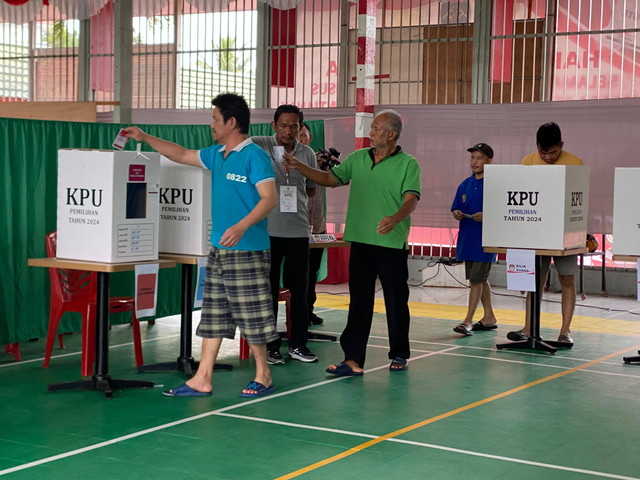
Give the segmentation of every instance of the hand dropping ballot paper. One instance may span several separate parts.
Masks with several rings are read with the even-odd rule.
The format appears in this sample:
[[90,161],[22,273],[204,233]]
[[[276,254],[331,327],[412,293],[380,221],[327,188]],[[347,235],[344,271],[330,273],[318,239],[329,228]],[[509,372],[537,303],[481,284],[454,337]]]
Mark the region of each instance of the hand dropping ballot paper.
[[119,150],[123,150],[124,147],[130,138],[127,136],[127,132],[125,129],[121,129],[115,139],[112,145],[115,148]]
[[535,291],[535,250],[507,249],[506,259],[507,271],[507,290],[531,291]]

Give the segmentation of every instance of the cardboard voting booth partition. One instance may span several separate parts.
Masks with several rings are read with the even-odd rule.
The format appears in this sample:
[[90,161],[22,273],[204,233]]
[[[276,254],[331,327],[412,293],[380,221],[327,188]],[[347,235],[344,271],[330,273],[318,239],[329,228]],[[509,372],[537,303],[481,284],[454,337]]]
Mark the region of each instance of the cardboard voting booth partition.
[[57,236],[57,254],[58,258],[112,263],[153,260],[158,259],[158,218],[160,157],[158,153],[76,149],[63,149],[58,152]]
[[160,162],[160,228],[159,251],[165,253],[192,255],[208,255],[211,249],[210,235],[212,226],[211,213],[211,172],[205,169],[176,163],[162,156]]
[[483,247],[493,247],[560,250],[584,247],[586,242],[589,195],[589,178],[590,168],[586,166],[567,166],[545,165],[536,166],[514,165],[486,165],[484,172],[483,225]]
[[614,255],[621,255],[640,256],[640,211],[638,199],[638,190],[640,186],[640,168],[616,168],[614,180],[614,201],[613,224],[613,238],[612,251]]

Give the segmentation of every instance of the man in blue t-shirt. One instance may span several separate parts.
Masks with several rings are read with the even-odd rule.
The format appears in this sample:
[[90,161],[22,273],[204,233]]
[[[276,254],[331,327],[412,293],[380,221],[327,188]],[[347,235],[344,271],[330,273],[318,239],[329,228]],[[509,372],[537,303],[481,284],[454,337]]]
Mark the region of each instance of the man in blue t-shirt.
[[[455,332],[468,336],[472,335],[473,331],[492,330],[497,329],[497,321],[492,308],[490,286],[488,279],[492,263],[496,261],[496,255],[485,253],[482,246],[483,187],[484,165],[491,163],[494,153],[492,148],[486,143],[479,143],[466,150],[471,153],[470,162],[472,175],[463,181],[457,190],[451,209],[454,218],[460,222],[456,253],[457,260],[465,262],[466,279],[470,281],[470,290],[467,314],[463,322],[454,328]],[[484,316],[477,322],[473,324],[473,318],[479,299],[484,307]]]
[[218,352],[223,338],[233,339],[237,326],[250,346],[256,365],[256,375],[240,395],[244,397],[257,397],[266,395],[275,391],[267,361],[266,344],[278,338],[271,300],[269,274],[271,261],[266,217],[277,204],[274,172],[268,155],[248,138],[250,112],[245,100],[239,95],[228,93],[219,95],[213,99],[212,135],[217,145],[200,150],[191,150],[147,134],[136,127],[127,127],[128,136],[145,143],[175,162],[211,170],[212,184],[212,224],[211,241],[213,246],[208,258],[201,317],[196,334],[203,338],[201,360],[195,375],[182,385],[162,392],[167,396],[210,396],[212,389],[211,377]]

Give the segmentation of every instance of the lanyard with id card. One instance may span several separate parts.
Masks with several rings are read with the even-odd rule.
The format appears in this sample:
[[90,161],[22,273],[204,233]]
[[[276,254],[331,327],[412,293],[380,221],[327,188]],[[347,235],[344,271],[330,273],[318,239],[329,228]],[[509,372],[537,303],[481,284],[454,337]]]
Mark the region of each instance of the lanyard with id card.
[[296,187],[289,185],[289,173],[287,168],[282,163],[285,150],[283,146],[274,146],[273,149],[276,161],[283,167],[285,174],[287,185],[282,185],[280,188],[280,200],[279,204],[281,213],[297,213],[297,191]]
[[297,213],[297,191],[296,187],[288,185],[282,185],[280,188],[280,213]]

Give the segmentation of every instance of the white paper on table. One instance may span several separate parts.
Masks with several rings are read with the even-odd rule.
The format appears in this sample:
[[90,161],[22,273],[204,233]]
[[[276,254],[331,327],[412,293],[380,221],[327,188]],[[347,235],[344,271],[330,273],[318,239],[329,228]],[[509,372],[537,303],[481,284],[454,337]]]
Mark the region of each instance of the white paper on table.
[[530,291],[535,291],[535,250],[513,249],[507,249],[506,259],[507,273],[507,290]]
[[156,312],[158,276],[159,264],[142,264],[135,266],[135,299],[136,317],[141,318],[141,317],[154,316]]
[[208,257],[199,257],[197,265],[197,279],[196,283],[195,296],[193,306],[195,308],[202,308],[203,298],[204,284],[205,280]]

